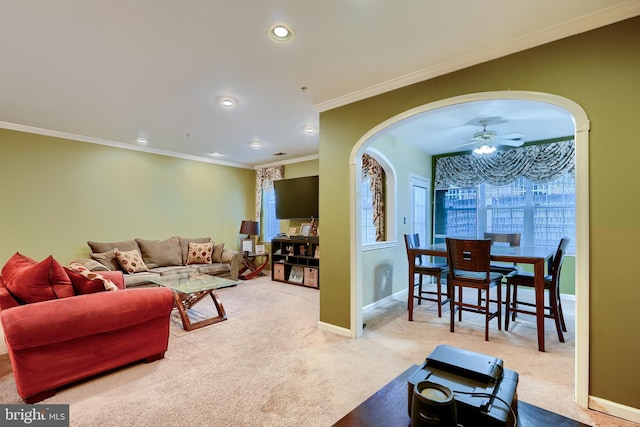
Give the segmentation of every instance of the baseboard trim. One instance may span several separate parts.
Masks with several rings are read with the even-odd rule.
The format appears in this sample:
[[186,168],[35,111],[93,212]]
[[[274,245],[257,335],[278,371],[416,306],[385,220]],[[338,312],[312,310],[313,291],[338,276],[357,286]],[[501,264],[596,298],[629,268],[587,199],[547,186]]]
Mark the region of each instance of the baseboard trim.
[[318,329],[324,331],[347,337],[353,337],[351,330],[346,328],[341,327],[331,324],[320,321],[318,321]]
[[604,399],[592,396],[589,396],[588,403],[588,408],[600,412],[633,422],[640,423],[640,409],[623,405]]
[[369,314],[373,310],[387,304],[393,300],[398,299],[402,296],[402,298],[406,300],[407,289],[403,290],[376,301],[368,305],[363,307],[362,312],[363,316]]

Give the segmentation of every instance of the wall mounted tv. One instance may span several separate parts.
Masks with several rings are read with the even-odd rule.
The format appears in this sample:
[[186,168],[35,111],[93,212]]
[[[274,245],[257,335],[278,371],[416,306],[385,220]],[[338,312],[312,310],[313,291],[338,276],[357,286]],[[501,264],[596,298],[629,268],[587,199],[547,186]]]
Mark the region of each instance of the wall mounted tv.
[[318,218],[319,210],[319,176],[311,176],[307,177],[288,179],[274,181],[275,201],[276,219],[303,219]]

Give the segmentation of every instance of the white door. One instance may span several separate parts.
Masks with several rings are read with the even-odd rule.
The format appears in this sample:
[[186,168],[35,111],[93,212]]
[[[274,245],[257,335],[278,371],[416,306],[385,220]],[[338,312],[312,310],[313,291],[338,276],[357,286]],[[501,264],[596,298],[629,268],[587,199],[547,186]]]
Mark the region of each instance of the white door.
[[430,226],[430,180],[426,178],[413,175],[410,176],[411,229],[411,233],[419,235],[420,244],[427,244],[431,243]]

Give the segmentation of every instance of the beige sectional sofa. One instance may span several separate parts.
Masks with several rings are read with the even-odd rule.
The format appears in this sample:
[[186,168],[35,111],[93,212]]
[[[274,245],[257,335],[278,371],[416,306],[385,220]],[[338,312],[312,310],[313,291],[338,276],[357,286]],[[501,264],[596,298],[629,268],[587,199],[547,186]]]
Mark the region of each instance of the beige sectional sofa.
[[[126,287],[151,285],[150,278],[179,273],[199,272],[237,280],[243,256],[240,252],[224,248],[224,243],[215,244],[209,237],[199,238],[186,238],[177,236],[164,240],[149,240],[137,238],[130,240],[115,242],[103,242],[87,241],[91,251],[90,256],[76,261],[93,271],[107,271],[122,270],[124,274]],[[202,253],[195,253],[194,248],[198,249]],[[192,253],[189,252],[191,242]]]

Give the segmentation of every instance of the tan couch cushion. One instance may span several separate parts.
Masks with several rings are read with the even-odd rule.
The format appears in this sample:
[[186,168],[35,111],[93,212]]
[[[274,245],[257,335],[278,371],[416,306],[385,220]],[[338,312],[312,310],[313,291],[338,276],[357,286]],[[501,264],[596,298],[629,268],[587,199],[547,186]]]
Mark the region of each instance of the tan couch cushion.
[[151,269],[156,267],[169,266],[177,266],[182,265],[182,254],[180,244],[180,238],[176,236],[163,241],[155,240],[135,239],[140,248],[140,251],[145,264]]
[[134,240],[126,240],[128,241],[114,242],[102,242],[88,241],[87,243],[91,249],[92,253],[103,253],[117,248],[121,251],[128,251],[136,249],[139,249],[137,242]]
[[189,252],[188,247],[189,242],[202,243],[207,243],[211,242],[211,237],[195,238],[188,238],[180,237],[180,244],[182,256],[182,265],[186,265]]
[[91,259],[95,260],[107,268],[108,270],[113,271],[121,270],[120,264],[118,262],[116,258],[113,250],[100,253],[93,253],[90,255]]
[[222,256],[224,247],[224,243],[222,243],[214,246],[212,258],[212,262],[215,263],[219,263],[223,262],[222,260]]

